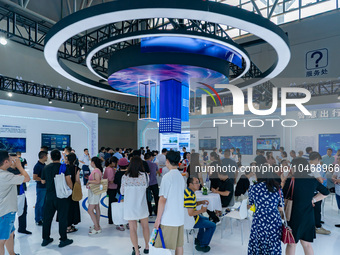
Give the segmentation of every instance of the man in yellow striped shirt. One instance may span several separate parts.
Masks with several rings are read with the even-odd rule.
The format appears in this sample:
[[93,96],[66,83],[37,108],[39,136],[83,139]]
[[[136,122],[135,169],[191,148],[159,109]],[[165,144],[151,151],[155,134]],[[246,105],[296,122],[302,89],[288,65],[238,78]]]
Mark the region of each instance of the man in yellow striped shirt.
[[[195,223],[194,228],[199,228],[199,232],[197,237],[195,240],[196,247],[195,247],[197,251],[207,252],[211,251],[209,245],[216,228],[216,224],[208,220],[208,218],[199,214],[206,212],[209,201],[205,200],[197,202],[195,192],[199,189],[200,185],[199,180],[194,177],[192,178],[188,178],[187,183],[187,188],[184,192],[184,207],[187,208],[189,216],[195,217]],[[202,205],[201,210],[196,210],[196,206]]]

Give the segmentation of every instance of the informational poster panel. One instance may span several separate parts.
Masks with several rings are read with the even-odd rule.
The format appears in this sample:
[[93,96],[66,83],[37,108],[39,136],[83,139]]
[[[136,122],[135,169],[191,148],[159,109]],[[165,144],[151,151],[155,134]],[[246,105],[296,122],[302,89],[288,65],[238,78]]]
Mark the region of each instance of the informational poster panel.
[[295,139],[295,150],[297,154],[298,152],[299,151],[303,151],[303,153],[306,153],[305,149],[308,147],[312,147],[314,150],[316,147],[316,140],[314,136],[297,136]]
[[183,148],[184,146],[189,153],[190,149],[190,131],[182,131],[182,133],[180,134],[173,133],[169,134],[160,134],[160,151],[164,148],[169,149],[167,150],[180,151],[181,155],[183,155]]

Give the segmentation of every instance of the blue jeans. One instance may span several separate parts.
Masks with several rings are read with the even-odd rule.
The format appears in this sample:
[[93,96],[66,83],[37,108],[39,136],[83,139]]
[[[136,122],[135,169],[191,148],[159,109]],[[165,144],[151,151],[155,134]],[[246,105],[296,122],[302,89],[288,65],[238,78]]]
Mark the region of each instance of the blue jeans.
[[83,175],[83,179],[84,185],[86,185],[88,181],[88,178],[90,174],[90,170],[88,165],[83,165],[82,167]]
[[16,213],[14,212],[9,212],[11,213],[7,213],[7,214],[0,217],[0,230],[1,228],[0,235],[0,240],[7,240],[10,238],[10,234],[15,231],[14,223],[16,215]]
[[46,188],[36,188],[36,197],[35,214],[35,222],[39,222],[39,221],[43,220],[43,216],[45,200],[46,192]]
[[199,218],[198,222],[194,225],[194,228],[199,228],[199,232],[197,238],[200,242],[200,246],[202,247],[207,246],[209,245],[214,233],[216,228],[216,224],[210,221],[209,220],[208,218],[200,215]]
[[340,209],[340,197],[337,193],[336,195],[336,199],[338,207],[339,211]]

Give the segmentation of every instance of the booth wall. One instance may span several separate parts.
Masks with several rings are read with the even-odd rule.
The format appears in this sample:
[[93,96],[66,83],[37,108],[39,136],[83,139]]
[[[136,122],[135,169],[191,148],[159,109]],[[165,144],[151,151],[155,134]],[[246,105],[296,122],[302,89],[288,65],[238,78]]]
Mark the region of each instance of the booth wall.
[[[74,148],[78,157],[82,157],[83,151],[84,148],[88,148],[92,156],[98,153],[98,115],[96,114],[55,108],[53,107],[44,107],[36,105],[0,100],[0,125],[1,129],[0,136],[5,137],[22,137],[26,138],[26,153],[22,153],[22,157],[26,158],[28,162],[28,169],[32,170],[38,159],[38,155],[41,145],[41,133],[56,134],[64,134],[71,135],[71,147]],[[5,125],[21,127],[19,128],[23,130],[20,134],[14,129],[10,130],[2,128]]]

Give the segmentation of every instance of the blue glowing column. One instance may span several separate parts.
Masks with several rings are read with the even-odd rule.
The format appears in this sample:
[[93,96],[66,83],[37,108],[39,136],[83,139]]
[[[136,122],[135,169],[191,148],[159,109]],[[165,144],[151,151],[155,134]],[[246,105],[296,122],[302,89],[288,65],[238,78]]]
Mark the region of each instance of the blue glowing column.
[[184,122],[188,122],[189,120],[189,94],[190,94],[188,85],[183,84],[182,87],[182,99],[181,116],[181,121]]
[[160,81],[160,106],[159,133],[181,133],[181,124],[182,92],[182,83],[176,80],[172,79],[170,80]]

